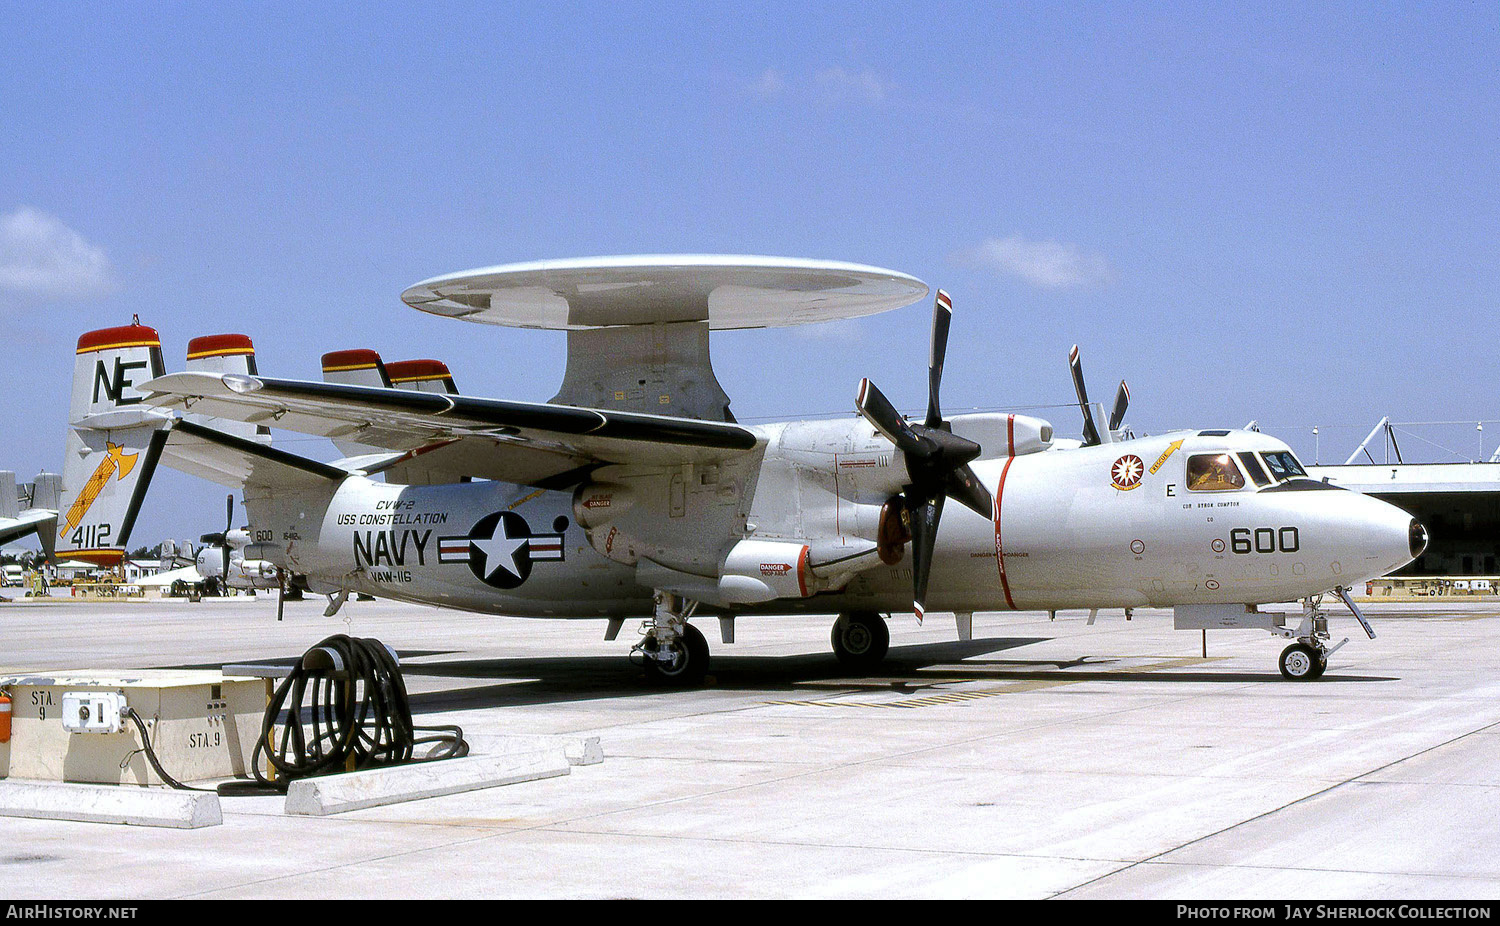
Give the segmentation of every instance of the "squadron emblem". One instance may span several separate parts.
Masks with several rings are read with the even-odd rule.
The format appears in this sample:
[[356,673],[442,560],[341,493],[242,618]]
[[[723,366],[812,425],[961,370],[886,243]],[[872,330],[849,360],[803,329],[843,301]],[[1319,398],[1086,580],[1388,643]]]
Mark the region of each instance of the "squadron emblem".
[[1112,484],[1117,490],[1128,491],[1139,486],[1145,468],[1142,460],[1137,456],[1127,454],[1116,460],[1111,468]]

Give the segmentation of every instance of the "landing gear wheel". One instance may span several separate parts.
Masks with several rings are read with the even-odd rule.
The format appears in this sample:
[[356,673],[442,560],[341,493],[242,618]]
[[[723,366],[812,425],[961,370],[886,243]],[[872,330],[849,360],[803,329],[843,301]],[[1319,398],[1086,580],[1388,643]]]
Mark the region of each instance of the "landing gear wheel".
[[1302,643],[1296,643],[1286,648],[1282,653],[1279,661],[1281,674],[1287,679],[1296,681],[1311,680],[1318,678],[1326,667],[1326,659],[1312,647]]
[[1316,653],[1316,659],[1310,679],[1316,679],[1322,677],[1327,668],[1328,660],[1327,653],[1319,648]]
[[841,664],[850,669],[867,670],[877,666],[884,658],[889,648],[889,630],[884,620],[876,612],[849,612],[838,616],[831,633],[831,641],[834,652]]
[[701,683],[707,672],[709,663],[709,646],[703,634],[690,624],[685,624],[677,642],[672,645],[673,657],[670,661],[656,660],[652,651],[656,647],[648,643],[644,668],[648,680],[655,684],[684,687]]

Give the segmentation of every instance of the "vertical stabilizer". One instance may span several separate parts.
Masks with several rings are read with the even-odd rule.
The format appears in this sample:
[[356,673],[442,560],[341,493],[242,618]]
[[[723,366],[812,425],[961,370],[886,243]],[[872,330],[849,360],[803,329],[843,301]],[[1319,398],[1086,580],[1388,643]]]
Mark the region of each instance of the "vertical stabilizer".
[[[250,338],[242,334],[221,334],[197,337],[190,341],[187,349],[186,370],[190,372],[205,372],[219,375],[226,374],[257,375],[254,346]],[[247,440],[270,441],[270,431],[267,426],[188,413],[184,416],[186,420],[222,431]]]
[[391,384],[395,388],[416,391],[454,395],[459,394],[448,366],[440,361],[427,359],[392,362],[385,367]]
[[[351,349],[326,353],[321,357],[324,382],[380,388],[392,388],[392,382],[378,352],[366,349]],[[349,457],[370,453],[373,448],[353,441],[336,439],[332,441],[342,454]]]
[[61,491],[62,477],[56,473],[39,472],[32,484],[32,488],[29,507],[36,509],[58,510]]
[[390,388],[392,383],[382,359],[376,351],[365,349],[353,349],[325,353],[322,358],[323,381],[342,384]]
[[[429,359],[416,359],[389,363],[385,368],[392,386],[398,389],[438,394],[457,395],[458,390],[448,367],[441,361]],[[382,472],[385,482],[414,485],[444,484],[464,480],[463,474],[444,471],[433,467],[431,459],[418,456],[390,466]]]
[[0,471],[0,518],[14,519],[18,517],[21,509],[18,488],[14,472],[10,471]]
[[170,415],[146,405],[139,385],[165,373],[159,337],[154,329],[136,324],[85,333],[78,341],[55,538],[57,558],[115,566],[121,559],[163,444]]

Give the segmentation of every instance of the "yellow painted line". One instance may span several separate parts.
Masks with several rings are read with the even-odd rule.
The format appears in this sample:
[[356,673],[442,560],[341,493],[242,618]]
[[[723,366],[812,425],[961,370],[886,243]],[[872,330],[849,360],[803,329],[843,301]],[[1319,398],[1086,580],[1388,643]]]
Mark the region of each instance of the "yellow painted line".
[[102,345],[78,349],[76,354],[140,347],[160,347],[160,340],[148,340],[144,341],[133,341]]
[[539,489],[523,497],[509,506],[507,510],[513,511],[522,505],[540,496],[545,494],[547,490]]
[[185,359],[199,359],[205,357],[248,354],[255,354],[254,348],[225,348],[197,352],[187,354]]

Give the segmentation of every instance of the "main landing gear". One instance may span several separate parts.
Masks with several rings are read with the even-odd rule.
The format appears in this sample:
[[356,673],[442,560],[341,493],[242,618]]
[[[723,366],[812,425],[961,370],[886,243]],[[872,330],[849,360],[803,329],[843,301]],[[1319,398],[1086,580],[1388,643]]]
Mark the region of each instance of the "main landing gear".
[[[1285,648],[1279,657],[1279,669],[1284,678],[1295,681],[1315,680],[1324,674],[1330,656],[1350,641],[1347,637],[1336,645],[1329,647],[1330,636],[1327,626],[1327,617],[1321,606],[1323,595],[1305,599],[1303,618],[1296,628],[1283,628],[1273,631],[1277,636],[1298,641]],[[1375,633],[1345,587],[1339,587],[1332,590],[1350,610],[1370,639],[1374,639]]]
[[657,591],[655,598],[655,615],[647,626],[642,641],[631,651],[641,653],[647,679],[655,684],[685,686],[701,683],[707,673],[710,657],[707,640],[701,632],[687,622],[698,605],[669,592]]
[[[698,602],[659,590],[655,597],[655,615],[642,627],[642,640],[632,648],[632,655],[640,653],[642,666],[649,681],[657,685],[683,687],[700,684],[707,674],[710,662],[709,645],[702,632],[687,622],[697,610]],[[839,615],[832,628],[831,637],[832,648],[840,663],[850,671],[868,671],[881,663],[887,654],[890,638],[886,620],[875,611],[851,611]],[[721,617],[721,628],[725,642],[733,642],[732,616]],[[606,639],[613,639],[624,619],[616,619],[606,633]]]
[[840,663],[848,669],[861,671],[873,668],[883,660],[889,648],[889,629],[880,614],[868,610],[841,613],[832,628],[831,641],[834,652]]

